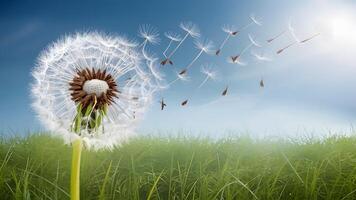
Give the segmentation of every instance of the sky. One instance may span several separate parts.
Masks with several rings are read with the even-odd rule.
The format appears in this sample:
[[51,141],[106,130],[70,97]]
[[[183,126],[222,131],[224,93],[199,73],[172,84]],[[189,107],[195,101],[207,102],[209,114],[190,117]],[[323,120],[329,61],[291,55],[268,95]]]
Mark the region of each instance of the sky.
[[[168,30],[183,34],[178,24],[185,21],[191,21],[199,26],[203,39],[210,39],[217,48],[226,35],[220,28],[226,24],[241,27],[250,22],[249,16],[252,12],[261,20],[262,26],[254,25],[244,30],[228,42],[219,56],[203,54],[193,66],[189,82],[179,82],[157,96],[138,128],[139,133],[172,133],[183,131],[195,134],[210,134],[214,136],[228,132],[246,132],[256,135],[290,135],[310,133],[319,134],[332,132],[337,133],[351,130],[356,119],[356,98],[355,85],[356,59],[354,55],[356,48],[356,2],[349,0],[307,0],[293,1],[271,0],[223,0],[219,1],[197,0],[163,0],[145,1],[141,0],[111,1],[100,0],[78,1],[0,1],[0,132],[4,134],[25,133],[43,130],[31,106],[30,89],[32,80],[31,72],[41,51],[62,36],[83,31],[98,31],[115,35],[122,35],[140,41],[137,35],[138,27],[143,24],[150,24],[160,30],[161,40],[160,45],[152,46],[151,50],[160,56],[169,41],[162,34]],[[174,79],[174,70],[187,65],[197,52],[194,46],[194,40],[189,39],[175,55],[175,66],[166,66],[162,68],[168,82]],[[254,47],[251,50],[271,57],[272,61],[266,62],[258,61],[250,54],[250,49],[242,58],[248,65],[242,66],[228,63],[226,58],[239,52],[249,43],[248,34],[250,34],[261,44],[262,48]],[[317,33],[321,35],[304,44],[296,44],[277,56],[276,51],[294,41],[293,37],[288,31],[288,22],[291,22],[298,38],[303,39]],[[202,88],[196,89],[204,78],[199,69],[205,64],[212,65],[218,74],[217,80],[209,80]],[[265,40],[287,30],[287,32],[271,44],[267,44]],[[168,105],[164,111],[160,111],[158,101],[162,95]],[[229,87],[228,95],[222,98],[221,93],[225,86]],[[180,103],[190,96],[188,106],[181,108]],[[266,83],[263,89],[258,86],[261,79]]]

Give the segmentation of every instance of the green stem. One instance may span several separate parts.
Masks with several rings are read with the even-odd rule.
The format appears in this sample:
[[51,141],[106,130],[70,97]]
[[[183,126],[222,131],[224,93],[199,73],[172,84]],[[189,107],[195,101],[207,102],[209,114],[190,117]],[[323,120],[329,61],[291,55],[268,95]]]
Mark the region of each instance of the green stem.
[[81,157],[82,145],[82,141],[81,139],[77,139],[77,140],[73,142],[72,162],[71,173],[71,200],[80,200],[80,165]]

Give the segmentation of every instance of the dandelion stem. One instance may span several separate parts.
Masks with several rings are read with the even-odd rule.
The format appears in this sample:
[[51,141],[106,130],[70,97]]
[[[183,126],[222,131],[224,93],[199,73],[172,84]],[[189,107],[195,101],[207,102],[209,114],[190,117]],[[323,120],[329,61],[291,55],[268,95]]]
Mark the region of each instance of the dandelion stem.
[[200,50],[200,51],[191,62],[187,65],[185,69],[189,69],[201,55],[203,52],[203,50]]
[[80,139],[75,140],[72,145],[73,147],[72,157],[71,176],[71,200],[80,200],[80,164],[81,158],[82,144],[82,140]]
[[187,33],[184,37],[179,43],[172,51],[167,58],[169,58],[170,59],[182,44],[186,39],[189,35],[189,33]]
[[226,43],[229,39],[231,36],[231,35],[229,32],[228,34],[225,38],[221,44],[219,48],[219,50],[222,50]]
[[174,40],[170,40],[170,41],[163,53],[164,57],[167,58],[167,55],[166,54],[171,45],[173,41]]
[[201,83],[198,87],[199,90],[209,79],[209,76],[206,76],[206,77]]

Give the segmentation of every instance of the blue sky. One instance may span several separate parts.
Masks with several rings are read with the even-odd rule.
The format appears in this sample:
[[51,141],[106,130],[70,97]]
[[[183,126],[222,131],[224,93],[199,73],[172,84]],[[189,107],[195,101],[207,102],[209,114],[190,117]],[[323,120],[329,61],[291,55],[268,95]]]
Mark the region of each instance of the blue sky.
[[[168,105],[165,111],[159,111],[158,99],[154,103],[139,128],[142,132],[167,130],[171,131],[188,130],[200,132],[248,131],[255,134],[290,134],[306,131],[324,132],[328,130],[349,130],[356,119],[356,100],[355,85],[356,59],[352,54],[356,49],[355,31],[356,27],[356,2],[344,0],[337,1],[317,0],[283,1],[274,0],[264,1],[233,0],[215,1],[200,0],[144,1],[132,0],[128,1],[0,1],[0,88],[2,92],[0,100],[0,129],[2,133],[31,131],[41,129],[33,111],[30,106],[31,101],[30,97],[31,70],[34,66],[38,55],[47,45],[64,35],[79,31],[98,30],[112,34],[125,35],[138,40],[137,31],[140,24],[150,24],[160,29],[161,36],[161,44],[152,48],[159,56],[168,41],[162,36],[165,31],[181,32],[178,26],[181,21],[191,21],[198,25],[204,38],[212,40],[217,47],[226,35],[221,30],[221,25],[228,24],[242,26],[248,22],[250,13],[254,13],[264,22],[262,27],[253,26],[231,39],[220,56],[203,55],[193,67],[190,82],[176,84],[163,93]],[[248,52],[244,58],[248,65],[244,66],[233,65],[226,62],[227,57],[240,51],[249,42],[246,34],[252,34],[264,47],[253,50],[265,53],[273,58],[273,62],[258,62]],[[301,39],[320,31],[320,36],[304,45],[296,45],[279,55],[274,52],[294,40],[288,33],[269,45],[265,44],[266,39],[286,29],[291,19],[297,34]],[[188,40],[175,56],[175,64],[178,68],[187,64],[196,52],[192,40]],[[217,81],[210,81],[199,90],[195,89],[204,77],[200,74],[200,66],[206,63],[214,64],[219,74]],[[182,108],[178,104],[194,91],[197,93],[191,97],[188,107]],[[174,79],[171,68],[167,66],[164,70],[168,81]],[[219,96],[225,85],[229,85],[229,95],[223,99]],[[262,76],[267,86],[262,90],[258,85]]]

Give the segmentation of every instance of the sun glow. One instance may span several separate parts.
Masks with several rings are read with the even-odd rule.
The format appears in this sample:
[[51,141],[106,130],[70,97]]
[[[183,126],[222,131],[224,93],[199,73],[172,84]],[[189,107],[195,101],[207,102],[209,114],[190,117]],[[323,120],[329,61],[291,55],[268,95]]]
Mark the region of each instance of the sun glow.
[[336,16],[331,20],[331,24],[330,24],[333,38],[337,40],[347,41],[351,40],[355,41],[356,39],[356,26],[355,21],[353,21],[349,18],[346,16]]

